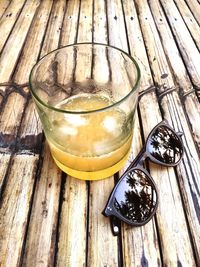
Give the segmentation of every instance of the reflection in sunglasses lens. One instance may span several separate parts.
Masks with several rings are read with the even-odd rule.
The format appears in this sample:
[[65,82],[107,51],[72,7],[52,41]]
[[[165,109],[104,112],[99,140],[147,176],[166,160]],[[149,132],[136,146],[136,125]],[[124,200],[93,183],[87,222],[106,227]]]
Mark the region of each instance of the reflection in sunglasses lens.
[[182,155],[183,151],[181,142],[178,137],[172,130],[165,126],[159,126],[159,127],[155,129],[155,130],[151,136],[150,139],[147,144],[148,149],[151,155],[159,161],[163,163],[169,164],[173,164],[177,163],[180,159]]
[[151,215],[156,205],[157,201],[157,196],[155,187],[149,178],[144,172],[139,169],[134,169],[127,173],[127,174],[124,178],[120,183],[115,192],[114,205],[116,211],[132,223],[141,223],[147,220]]

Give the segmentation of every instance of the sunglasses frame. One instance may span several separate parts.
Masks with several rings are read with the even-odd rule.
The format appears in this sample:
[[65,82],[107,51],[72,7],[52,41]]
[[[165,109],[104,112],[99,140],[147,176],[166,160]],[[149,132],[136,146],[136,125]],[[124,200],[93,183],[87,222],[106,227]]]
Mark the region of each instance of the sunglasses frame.
[[[126,223],[133,226],[141,226],[145,224],[151,220],[157,209],[158,205],[158,191],[156,185],[154,181],[148,172],[142,166],[138,165],[138,166],[132,168],[128,171],[125,172],[117,183],[112,192],[107,203],[105,208],[103,212],[103,215],[107,217],[108,216],[114,216]],[[138,170],[143,172],[149,180],[155,191],[156,197],[156,203],[154,208],[149,217],[145,221],[141,222],[132,222],[124,217],[119,213],[117,211],[114,207],[114,202],[115,200],[113,196],[114,196],[117,189],[121,182],[128,173],[134,171],[134,170]]]
[[[184,150],[183,147],[183,143],[180,137],[183,134],[179,132],[178,133],[174,131],[175,130],[171,128],[166,120],[163,120],[154,127],[151,131],[146,140],[144,147],[136,157],[121,177],[117,183],[114,187],[110,195],[106,205],[102,213],[105,217],[111,216],[111,219],[113,216],[130,225],[135,226],[142,226],[149,222],[152,218],[157,210],[159,199],[157,187],[153,179],[150,174],[143,166],[143,162],[148,158],[150,161],[163,166],[169,167],[173,167],[177,165],[180,161],[182,159]],[[114,204],[115,199],[114,196],[118,187],[122,181],[130,172],[135,171],[135,170],[139,170],[143,172],[146,176],[155,190],[156,198],[156,202],[153,210],[150,215],[145,221],[141,222],[133,222],[127,219],[123,216],[115,209]],[[180,154],[180,158],[177,162],[168,164],[160,161],[153,157],[148,150],[148,143],[151,137],[155,131],[159,126],[163,126],[166,127],[172,131],[175,134],[182,145],[182,153]],[[115,231],[112,229],[113,234],[116,235]]]
[[163,120],[154,127],[151,131],[146,140],[145,144],[144,148],[145,147],[144,151],[145,159],[147,158],[152,162],[156,163],[156,164],[168,167],[174,167],[179,164],[183,156],[183,150],[182,153],[180,156],[180,159],[175,163],[170,163],[168,164],[158,160],[152,156],[148,150],[148,139],[149,141],[151,137],[157,128],[161,126],[164,126],[169,129],[175,134],[182,145],[182,149],[183,147],[183,143],[180,137],[184,133],[177,132],[168,124],[167,120]]

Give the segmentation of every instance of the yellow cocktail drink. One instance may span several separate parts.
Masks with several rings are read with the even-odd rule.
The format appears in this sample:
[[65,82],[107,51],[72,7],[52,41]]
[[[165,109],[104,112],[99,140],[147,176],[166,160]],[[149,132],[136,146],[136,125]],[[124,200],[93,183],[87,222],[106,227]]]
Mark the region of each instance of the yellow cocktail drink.
[[[132,138],[132,131],[127,129],[126,115],[123,111],[116,107],[109,110],[85,114],[57,114],[55,118],[52,116],[52,127],[46,135],[51,149],[52,155],[56,163],[62,170],[75,177],[92,180],[104,178],[109,176],[119,170],[127,159],[131,144]],[[101,109],[110,105],[111,105],[111,100],[107,97],[99,95],[94,95],[82,94],[70,98],[63,102],[59,103],[56,107],[62,110],[81,112]]]
[[53,51],[42,58],[39,61],[33,68],[30,74],[30,88],[50,149],[55,162],[63,171],[72,176],[80,179],[91,180],[103,179],[111,176],[122,168],[127,159],[131,146],[135,112],[137,107],[137,103],[139,90],[140,70],[138,65],[134,58],[125,52],[115,47],[103,44],[91,43],[81,43],[66,46]]

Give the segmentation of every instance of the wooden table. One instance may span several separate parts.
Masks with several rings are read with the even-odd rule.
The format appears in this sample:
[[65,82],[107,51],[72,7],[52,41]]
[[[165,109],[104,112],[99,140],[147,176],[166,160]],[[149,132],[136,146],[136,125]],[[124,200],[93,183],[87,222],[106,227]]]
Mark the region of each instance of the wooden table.
[[[200,93],[200,7],[199,0],[81,0],[0,0],[0,9],[0,146],[0,267],[10,267],[21,266],[33,267],[44,266],[73,266],[106,267],[125,266],[129,267],[144,266],[154,267],[159,266],[200,266]],[[116,46],[131,54],[138,61],[142,74],[140,89],[142,93],[139,103],[134,133],[132,150],[129,162],[136,156],[149,132],[158,123],[165,117],[174,129],[184,133],[182,138],[185,149],[184,158],[176,168],[166,168],[149,163],[149,170],[158,187],[160,200],[156,216],[145,226],[136,228],[121,224],[121,236],[115,238],[111,233],[109,220],[100,214],[114,185],[114,178],[91,182],[80,181],[61,172],[53,162],[28,88],[28,79],[31,68],[43,55],[57,48],[71,43],[88,41],[99,42]]]

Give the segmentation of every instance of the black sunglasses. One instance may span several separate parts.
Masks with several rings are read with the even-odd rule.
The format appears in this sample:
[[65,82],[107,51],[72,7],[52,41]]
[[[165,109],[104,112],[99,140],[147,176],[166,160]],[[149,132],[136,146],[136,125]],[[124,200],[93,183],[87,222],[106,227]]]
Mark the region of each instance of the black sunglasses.
[[119,233],[119,229],[117,226],[117,218],[126,223],[133,226],[141,226],[147,223],[152,218],[156,211],[158,204],[158,192],[154,181],[143,165],[144,160],[148,158],[150,160],[155,163],[166,166],[176,166],[180,161],[183,155],[183,145],[180,137],[183,133],[176,133],[168,124],[166,120],[164,120],[154,127],[147,138],[145,146],[131,164],[119,180],[112,191],[104,210],[102,213],[107,217],[111,216],[112,231],[115,236]]

